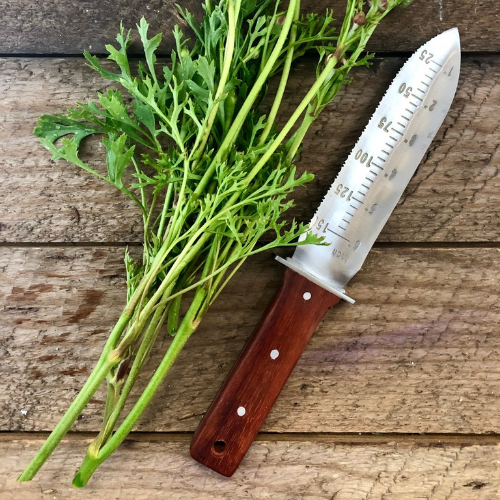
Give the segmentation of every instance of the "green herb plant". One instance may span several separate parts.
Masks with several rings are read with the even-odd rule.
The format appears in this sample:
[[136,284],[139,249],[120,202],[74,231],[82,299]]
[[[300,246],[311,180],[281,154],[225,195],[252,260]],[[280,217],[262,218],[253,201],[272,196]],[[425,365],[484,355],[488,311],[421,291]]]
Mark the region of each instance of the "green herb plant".
[[[230,278],[248,257],[269,249],[300,244],[322,244],[322,240],[307,231],[307,225],[292,223],[287,227],[280,217],[292,204],[287,195],[313,178],[311,174],[296,175],[294,161],[307,131],[326,105],[335,97],[353,66],[367,65],[371,56],[364,54],[365,46],[381,19],[403,0],[348,0],[344,20],[338,32],[331,27],[333,13],[299,15],[300,0],[290,0],[286,9],[273,0],[222,0],[216,4],[206,0],[201,25],[188,11],[178,8],[195,35],[194,43],[187,42],[177,25],[174,29],[175,46],[168,65],[160,67],[155,55],[161,41],[161,33],[148,39],[148,24],[144,18],[137,27],[145,57],[133,72],[127,51],[132,39],[122,26],[117,38],[118,48],[108,44],[109,59],[117,65],[117,71],[86,52],[87,63],[103,77],[124,89],[99,93],[97,102],[79,103],[65,115],[42,116],[34,132],[56,160],[65,159],[118,188],[138,206],[144,222],[144,248],[142,261],[136,261],[126,252],[127,304],[108,338],[94,370],[67,411],[18,480],[30,481],[66,434],[101,384],[106,380],[107,394],[101,430],[90,446],[72,485],[83,487],[100,464],[110,456],[131,431],[184,346]],[[288,120],[279,127],[276,123],[294,60],[312,48],[320,52],[315,81]],[[125,404],[165,322],[172,341],[133,408],[124,415]],[[106,152],[107,174],[101,174],[81,159],[80,142],[93,134],[100,137]],[[271,77],[276,76],[279,85],[267,115],[260,110]],[[265,232],[274,236],[266,244],[256,245]],[[189,300],[184,314],[180,314],[182,300]]]

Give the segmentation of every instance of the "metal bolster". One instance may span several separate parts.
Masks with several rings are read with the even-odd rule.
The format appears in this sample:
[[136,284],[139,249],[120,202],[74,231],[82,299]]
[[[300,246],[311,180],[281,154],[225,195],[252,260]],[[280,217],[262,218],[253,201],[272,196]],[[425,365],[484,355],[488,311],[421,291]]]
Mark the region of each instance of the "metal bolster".
[[356,301],[349,297],[342,291],[335,289],[313,275],[305,271],[293,263],[291,259],[287,258],[286,260],[279,256],[276,256],[276,260],[283,264],[304,277],[310,281],[314,283],[335,295],[352,304]]

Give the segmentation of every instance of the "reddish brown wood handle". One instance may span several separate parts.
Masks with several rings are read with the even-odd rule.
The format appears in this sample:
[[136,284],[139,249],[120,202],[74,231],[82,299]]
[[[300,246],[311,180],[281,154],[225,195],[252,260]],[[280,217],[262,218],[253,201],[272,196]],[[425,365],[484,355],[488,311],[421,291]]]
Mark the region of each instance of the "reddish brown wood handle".
[[242,460],[316,328],[329,308],[338,303],[341,299],[287,268],[282,286],[257,327],[195,433],[190,448],[191,456],[197,461],[226,476],[231,476],[236,470]]

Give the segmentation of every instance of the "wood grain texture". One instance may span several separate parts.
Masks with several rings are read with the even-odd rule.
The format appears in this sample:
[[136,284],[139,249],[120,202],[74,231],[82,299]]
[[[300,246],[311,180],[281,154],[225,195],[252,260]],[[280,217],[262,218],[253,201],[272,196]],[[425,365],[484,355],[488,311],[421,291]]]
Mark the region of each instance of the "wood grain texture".
[[[121,21],[128,27],[134,27],[143,15],[151,23],[151,33],[163,32],[164,40],[160,50],[168,54],[173,45],[172,28],[177,23],[188,33],[179,16],[172,0],[150,0],[146,2],[121,0],[103,0],[99,2],[59,2],[55,0],[40,2],[30,2],[26,0],[5,0],[1,3],[3,24],[0,44],[0,54],[79,54],[88,49],[96,53],[104,53],[106,43],[113,43]],[[413,51],[430,38],[449,28],[457,26],[461,30],[464,50],[471,51],[499,51],[500,40],[497,36],[495,21],[500,14],[500,5],[496,2],[466,0],[458,2],[454,0],[415,0],[409,8],[393,12],[384,22],[383,26],[374,36],[368,47],[373,51]],[[342,18],[346,4],[345,0],[303,0],[301,11],[323,13],[330,7],[339,23]],[[183,0],[182,7],[190,9],[201,20],[201,0]],[[137,53],[139,45],[135,42],[130,50]]]
[[[264,432],[498,433],[500,429],[500,349],[499,250],[495,248],[436,249],[386,248],[372,250],[361,272],[351,281],[347,292],[358,302],[354,306],[342,302],[331,311],[317,330],[264,425]],[[122,248],[0,248],[2,322],[0,326],[0,429],[6,431],[36,431],[52,429],[84,382],[100,352],[106,335],[124,304]],[[150,407],[140,419],[138,431],[193,431],[220,387],[229,370],[281,282],[284,268],[268,254],[249,260],[214,305],[181,354]],[[75,426],[77,430],[96,431],[104,404],[102,391],[91,402]],[[149,375],[169,342],[166,334],[164,343],[156,349],[146,371]]]
[[282,283],[275,297],[259,322],[216,397],[210,406],[196,431],[190,446],[190,454],[194,459],[213,470],[229,477],[233,475],[244,457],[312,336],[327,311],[341,299],[290,269],[285,269]]
[[253,444],[241,467],[231,479],[224,478],[193,461],[188,454],[189,439],[170,441],[141,439],[132,435],[113,456],[101,466],[85,489],[79,490],[70,487],[70,482],[89,441],[79,438],[66,439],[31,483],[18,483],[14,480],[41,442],[40,438],[17,436],[9,440],[0,440],[0,493],[3,500],[66,500],[96,498],[119,500],[163,499],[168,491],[168,499],[177,500],[199,498],[205,500],[253,499],[272,498],[276,500],[398,500],[406,499],[449,500],[493,500],[500,489],[498,466],[500,448],[495,445],[468,444],[464,445],[435,443],[430,445],[418,445],[411,441],[374,444],[366,443],[352,444],[335,442],[326,438],[320,441],[258,441]]
[[[0,205],[0,241],[9,242],[118,242],[141,241],[140,215],[130,201],[115,189],[79,169],[60,162],[54,163],[31,132],[40,114],[61,112],[78,101],[83,101],[105,89],[103,81],[79,59],[16,59],[0,59],[0,87],[3,97],[0,103],[0,184],[3,190]],[[500,59],[496,57],[472,57],[465,57],[458,92],[451,110],[426,156],[381,235],[379,241],[500,241],[500,177],[498,173],[500,137],[497,118],[500,112]],[[354,83],[344,89],[333,104],[324,111],[308,135],[298,165],[316,175],[315,180],[294,195],[297,206],[289,212],[289,216],[309,221],[390,82],[403,62],[401,58],[376,59],[374,66],[356,70]],[[287,105],[280,118],[284,121],[312,81],[313,63],[305,60],[295,68],[285,100]],[[87,151],[95,168],[103,168],[102,149],[89,147]]]
[[[296,196],[297,205],[289,215],[308,221],[404,59],[394,53],[411,51],[445,29],[458,25],[465,53],[458,94],[444,124],[378,241],[387,242],[446,242],[451,248],[376,248],[348,288],[357,305],[339,304],[317,330],[262,429],[274,434],[261,434],[230,481],[197,464],[189,456],[190,434],[198,424],[281,281],[284,269],[268,254],[249,260],[223,293],[188,344],[136,429],[153,433],[131,436],[99,469],[86,490],[71,489],[70,481],[92,436],[98,428],[104,404],[104,390],[97,393],[72,430],[88,432],[70,434],[32,483],[18,484],[15,479],[45,438],[39,431],[52,429],[90,373],[109,331],[124,304],[123,248],[16,248],[0,245],[0,432],[0,455],[0,500],[123,499],[223,500],[272,498],[276,500],[493,500],[500,490],[498,437],[500,432],[499,248],[470,248],[455,242],[500,242],[500,129],[500,39],[497,35],[500,3],[477,0],[415,0],[410,9],[392,14],[372,40],[368,49],[392,54],[355,73],[355,80],[323,114],[308,135],[298,166],[316,174],[316,179]],[[106,89],[105,83],[78,58],[0,57],[0,243],[89,242],[141,242],[142,234],[139,213],[120,193],[75,167],[52,162],[31,132],[42,113],[57,113]],[[1,55],[105,53],[104,44],[113,43],[121,20],[131,27],[145,14],[153,32],[163,31],[162,55],[172,48],[171,27],[180,20],[171,0],[76,2],[0,0],[2,22]],[[295,66],[280,121],[286,118],[312,82],[313,60],[307,60]],[[320,12],[332,6],[338,18],[345,0],[303,0],[303,10]],[[171,338],[165,333],[145,371],[150,376]],[[95,169],[104,168],[96,144],[86,144],[85,151]],[[200,15],[200,0],[182,0],[182,5]],[[136,36],[130,52],[141,53]]]

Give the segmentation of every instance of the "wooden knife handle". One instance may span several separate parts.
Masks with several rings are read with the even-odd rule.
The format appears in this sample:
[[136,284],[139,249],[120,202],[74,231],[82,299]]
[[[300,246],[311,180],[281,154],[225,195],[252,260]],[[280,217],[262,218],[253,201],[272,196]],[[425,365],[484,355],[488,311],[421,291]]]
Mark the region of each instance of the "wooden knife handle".
[[329,308],[338,303],[341,299],[308,280],[290,269],[286,269],[282,286],[257,327],[196,431],[190,446],[190,453],[194,459],[224,476],[232,476],[241,462],[289,376],[318,325]]

